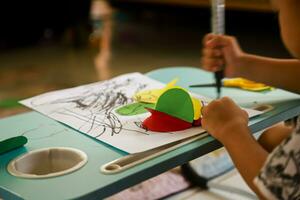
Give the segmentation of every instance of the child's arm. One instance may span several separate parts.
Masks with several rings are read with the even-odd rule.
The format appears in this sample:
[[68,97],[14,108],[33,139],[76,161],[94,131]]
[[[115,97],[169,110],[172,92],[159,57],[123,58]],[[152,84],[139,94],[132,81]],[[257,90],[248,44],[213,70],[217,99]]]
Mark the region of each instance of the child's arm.
[[231,132],[231,136],[227,136],[232,139],[224,140],[223,143],[224,147],[226,148],[230,156],[239,172],[250,188],[262,199],[260,192],[253,182],[254,178],[258,175],[264,164],[268,155],[268,152],[258,144],[256,140],[253,138],[248,129],[238,129],[234,128],[231,130],[227,130]]
[[255,81],[260,82],[277,87],[300,93],[299,83],[296,81],[300,72],[300,61],[296,59],[277,59],[271,58],[248,54],[242,51],[235,37],[207,34],[204,38],[203,43],[202,68],[211,71],[215,71],[219,70],[221,66],[225,65],[225,75],[228,77],[243,77]]
[[225,147],[229,153],[235,165],[246,182],[249,186],[257,195],[261,197],[260,193],[253,183],[254,178],[257,176],[265,161],[269,153],[263,148],[258,143],[253,137],[248,127],[248,117],[247,113],[238,107],[231,99],[224,97],[223,99],[217,100],[212,101],[209,105],[204,107],[202,114],[203,115],[202,122],[202,127],[207,130],[210,134],[221,142]]
[[258,138],[258,142],[265,150],[269,152],[269,153],[273,151],[273,149],[277,147],[281,142],[289,136],[291,135],[293,129],[292,128],[287,126],[282,122],[280,123],[275,125],[268,129],[264,131],[260,137]]
[[246,67],[240,67],[237,73],[238,76],[244,77],[258,82],[262,82],[269,85],[284,89],[298,93],[300,93],[299,82],[297,81],[300,73],[300,61],[297,59],[276,59],[247,54],[244,54],[241,59],[241,63]]

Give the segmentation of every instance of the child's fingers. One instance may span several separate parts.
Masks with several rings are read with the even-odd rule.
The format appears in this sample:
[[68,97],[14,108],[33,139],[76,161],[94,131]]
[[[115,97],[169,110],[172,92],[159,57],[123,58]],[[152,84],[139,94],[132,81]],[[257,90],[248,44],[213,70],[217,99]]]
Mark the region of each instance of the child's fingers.
[[231,110],[235,109],[236,111],[236,109],[240,111],[242,117],[243,116],[244,118],[248,118],[249,116],[247,112],[239,107],[231,98],[224,96],[226,97],[224,97],[220,100],[223,102],[224,106],[233,109]]
[[249,118],[249,114],[244,110],[242,110],[245,117],[248,118]]
[[205,105],[207,106],[203,106],[201,110],[201,114],[203,118],[205,118],[207,114],[207,107],[209,106]]
[[216,72],[217,71],[221,70],[223,65],[224,65],[224,62],[222,58],[203,58],[202,61],[202,68],[208,71]]
[[202,41],[204,47],[216,48],[219,47],[219,48],[222,47],[229,45],[233,45],[233,44],[237,43],[236,38],[232,36],[224,35],[218,35],[211,33],[205,35]]
[[216,35],[211,33],[209,33],[207,34],[203,37],[202,43],[204,47],[205,46],[207,42],[214,38]]
[[204,47],[209,48],[221,48],[223,45],[224,44],[223,39],[221,36],[215,35],[212,37],[208,40],[207,39],[204,45]]
[[222,51],[220,49],[216,49],[204,48],[202,51],[202,53],[203,57],[207,57],[218,58],[222,57]]
[[224,65],[224,61],[223,59],[221,50],[217,49],[204,48],[202,51],[202,68],[206,70],[214,72],[220,70],[223,65]]
[[236,41],[236,39],[234,37],[225,35],[213,35],[215,36],[210,36],[210,39],[206,40],[206,43],[203,45],[207,48],[221,48],[229,45],[229,46],[234,44]]
[[224,40],[224,36],[220,35],[216,35],[211,33],[206,35],[205,35],[203,39],[203,46],[206,48],[220,48],[224,45],[222,44],[227,44],[222,40]]

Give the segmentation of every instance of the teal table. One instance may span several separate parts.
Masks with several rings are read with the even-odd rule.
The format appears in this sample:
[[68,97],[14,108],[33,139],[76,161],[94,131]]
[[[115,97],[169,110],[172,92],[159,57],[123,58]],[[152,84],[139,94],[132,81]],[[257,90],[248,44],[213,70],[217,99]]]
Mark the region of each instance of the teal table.
[[[30,139],[26,146],[0,156],[0,197],[7,199],[29,199],[33,200],[62,199],[99,199],[104,198],[175,167],[183,164],[202,155],[219,148],[222,145],[211,137],[207,137],[188,144],[120,173],[112,175],[106,175],[101,173],[99,169],[101,165],[126,155],[126,154],[112,147],[88,137],[75,130],[35,112],[30,112],[0,120],[0,140],[10,137],[24,134]],[[9,161],[22,154],[29,151],[46,147],[72,147],[85,151],[89,159],[87,164],[79,170],[63,176],[44,179],[27,179],[14,177],[7,172],[6,167]],[[262,93],[244,91],[232,88],[224,88],[221,94],[232,97],[240,106],[251,107],[257,104],[270,104],[275,108],[268,112],[250,120],[249,126],[253,133],[268,127],[278,122],[282,121],[300,114],[300,99],[299,95],[278,89],[270,92]],[[213,83],[214,81],[212,74],[195,68],[183,67],[175,67],[173,68],[164,68],[147,73],[148,76],[165,83],[171,80],[175,77],[179,78],[178,85],[187,88],[189,84],[208,83]],[[216,94],[216,88],[195,88],[190,90],[208,97],[215,98]]]

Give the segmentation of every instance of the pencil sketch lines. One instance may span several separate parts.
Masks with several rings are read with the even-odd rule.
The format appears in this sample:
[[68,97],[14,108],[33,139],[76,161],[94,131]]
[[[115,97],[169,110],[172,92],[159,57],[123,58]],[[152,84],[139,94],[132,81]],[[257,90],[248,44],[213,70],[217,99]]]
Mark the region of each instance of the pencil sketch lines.
[[[33,98],[30,104],[34,107],[40,107],[54,105],[56,109],[49,111],[49,116],[59,115],[63,115],[70,118],[74,118],[80,121],[76,128],[79,130],[88,134],[96,130],[97,134],[94,134],[93,137],[101,137],[105,132],[112,136],[121,133],[124,128],[118,116],[114,113],[114,109],[116,108],[133,102],[132,96],[137,92],[147,87],[147,85],[137,81],[133,78],[128,78],[121,81],[113,81],[115,80],[106,81],[100,84],[91,84],[86,86],[82,86],[78,88],[67,96],[63,96],[59,98],[59,94],[55,93],[43,97],[43,95],[39,98]],[[131,88],[131,92],[128,94],[128,88]],[[134,130],[130,130],[128,131],[141,132]]]
[[[69,131],[67,128],[57,128],[59,127],[55,124],[40,124],[40,125],[34,128],[23,131],[20,135],[25,136],[31,140],[35,140],[46,139],[62,133],[65,133]],[[49,132],[48,131],[48,130],[53,130]]]

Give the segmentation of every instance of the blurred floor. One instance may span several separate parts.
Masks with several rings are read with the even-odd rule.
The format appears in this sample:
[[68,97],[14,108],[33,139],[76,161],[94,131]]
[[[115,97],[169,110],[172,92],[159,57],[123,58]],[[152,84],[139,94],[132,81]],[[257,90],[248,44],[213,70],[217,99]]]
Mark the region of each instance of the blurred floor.
[[[113,40],[110,55],[110,61],[101,67],[94,67],[100,60],[94,61],[99,49],[89,46],[73,48],[58,40],[48,43],[43,42],[29,46],[0,51],[0,118],[9,115],[25,111],[27,109],[17,105],[17,100],[53,90],[71,87],[112,77],[119,74],[137,71],[143,73],[163,67],[174,66],[191,66],[200,67],[200,61],[202,37],[209,31],[210,12],[208,8],[179,8],[167,7],[159,8],[153,7],[147,8],[130,9],[126,8],[119,8],[120,17],[115,17],[113,29]],[[276,14],[272,13],[263,13],[232,11],[227,11],[226,16],[226,30],[228,34],[237,36],[242,48],[247,52],[276,57],[285,57],[289,56],[282,44],[280,39]],[[87,43],[88,37],[82,39]]]

